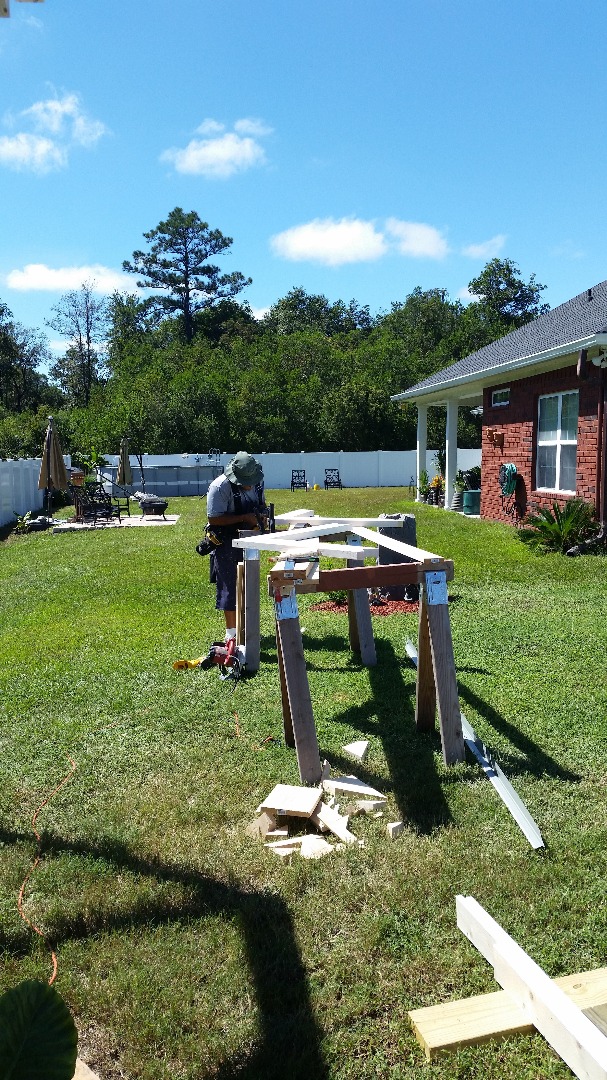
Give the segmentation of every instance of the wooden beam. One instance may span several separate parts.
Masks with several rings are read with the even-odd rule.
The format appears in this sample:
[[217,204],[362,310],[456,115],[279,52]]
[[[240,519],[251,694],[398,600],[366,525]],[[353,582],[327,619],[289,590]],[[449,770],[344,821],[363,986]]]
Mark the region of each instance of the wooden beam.
[[456,905],[458,926],[493,966],[496,979],[522,1009],[529,1020],[545,1038],[580,1080],[607,1080],[607,1038],[530,957],[472,897],[456,896]]
[[278,631],[291,718],[300,775],[302,783],[319,784],[322,771],[306,667],[295,592],[293,588],[289,596],[275,601]]
[[[377,658],[372,625],[369,598],[367,588],[356,588],[348,591],[348,608],[349,638],[352,651],[360,654],[362,663],[367,667],[376,666]],[[347,546],[355,554],[362,546],[359,538],[353,538]],[[354,560],[349,558],[347,564],[348,568],[365,569],[354,566]]]
[[[370,532],[367,528],[355,526],[351,531],[363,538],[406,556],[417,562],[443,562],[442,557],[435,554],[379,533]],[[384,519],[381,523],[382,527],[389,524],[390,528],[400,523],[396,520],[390,519],[388,521]],[[401,519],[401,524],[404,524],[404,519]]]
[[244,641],[247,672],[254,673],[259,670],[260,662],[260,563],[258,551],[246,551],[244,557]]
[[[401,584],[418,584],[424,581],[425,567],[419,563],[399,563],[371,566],[320,570],[318,582],[320,591],[328,592],[338,589],[374,588],[382,585]],[[442,562],[438,568],[443,570],[447,575],[447,581],[453,577],[453,562]]]
[[285,743],[288,747],[295,748],[295,739],[286,681],[280,636],[278,630],[278,622],[276,622],[276,639],[281,695],[282,714]]
[[427,609],[427,602],[425,590],[420,588],[417,660],[416,700],[415,716],[416,726],[417,731],[434,731],[436,726],[436,695]]
[[445,765],[465,761],[465,746],[463,737],[448,607],[446,576],[442,571],[433,571],[425,574],[423,590],[426,595],[426,608],[438,709],[443,757]]
[[[491,1040],[508,1038],[515,1034],[531,1034],[534,1028],[527,1015],[506,991],[502,990],[413,1010],[408,1014],[417,1038],[430,1061],[442,1054],[452,1052],[463,1046],[480,1044]],[[591,1020],[607,999],[607,967],[556,978],[554,982]]]
[[[379,517],[375,518],[324,517],[320,515],[316,515],[314,511],[295,510],[284,514],[274,516],[276,524],[291,524],[303,521],[313,522],[319,524],[335,523],[345,526],[376,528],[384,527],[388,524],[392,527],[403,527],[405,522],[403,518],[389,519]],[[349,528],[344,531],[353,531]]]
[[244,611],[244,563],[237,563],[236,590],[236,640],[237,644],[244,645],[245,636]]

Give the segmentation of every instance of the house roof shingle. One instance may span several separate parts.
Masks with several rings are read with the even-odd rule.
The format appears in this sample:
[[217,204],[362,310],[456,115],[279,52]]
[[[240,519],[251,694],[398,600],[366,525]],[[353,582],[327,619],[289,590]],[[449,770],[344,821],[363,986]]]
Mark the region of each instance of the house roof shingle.
[[405,391],[407,398],[415,392],[440,388],[444,384],[456,380],[470,378],[504,365],[510,365],[535,355],[599,333],[607,333],[607,281],[603,281],[501,338],[468,355],[450,366],[441,370]]

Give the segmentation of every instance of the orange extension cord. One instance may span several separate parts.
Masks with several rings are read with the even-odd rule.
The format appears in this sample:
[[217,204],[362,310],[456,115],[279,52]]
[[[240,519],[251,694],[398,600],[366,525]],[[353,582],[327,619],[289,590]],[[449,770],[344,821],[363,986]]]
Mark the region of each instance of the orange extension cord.
[[[45,940],[44,933],[24,914],[23,905],[24,892],[30,878],[42,859],[41,847],[41,837],[36,828],[36,821],[39,813],[70,778],[74,773],[77,767],[76,763],[68,754],[68,759],[72,767],[56,787],[38,807],[33,815],[31,824],[37,841],[37,854],[32,865],[28,871],[20,889],[17,903],[18,911],[22,918],[36,934]],[[57,976],[57,960],[56,953],[51,949],[51,956],[53,968],[52,974],[48,982],[49,986],[53,984]]]

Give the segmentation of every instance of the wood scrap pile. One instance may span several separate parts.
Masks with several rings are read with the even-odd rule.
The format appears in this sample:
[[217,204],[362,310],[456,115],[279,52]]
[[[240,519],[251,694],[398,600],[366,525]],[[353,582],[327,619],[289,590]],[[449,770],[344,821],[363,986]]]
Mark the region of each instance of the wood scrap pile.
[[[247,835],[262,838],[266,847],[285,860],[298,853],[303,858],[317,859],[349,845],[364,846],[364,840],[358,838],[350,829],[350,819],[358,814],[371,814],[381,819],[386,803],[386,796],[354,776],[341,776],[331,777],[329,764],[325,762],[320,785],[313,787],[278,784],[258,806],[256,819],[247,827]],[[394,839],[402,830],[403,822],[388,823],[387,835]],[[339,843],[331,843],[325,838],[329,835]],[[343,809],[338,799],[344,802]]]

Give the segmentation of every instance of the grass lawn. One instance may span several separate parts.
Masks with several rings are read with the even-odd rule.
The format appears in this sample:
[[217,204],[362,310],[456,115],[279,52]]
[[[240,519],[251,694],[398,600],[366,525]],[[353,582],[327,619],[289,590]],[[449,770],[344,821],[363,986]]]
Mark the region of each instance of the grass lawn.
[[[607,678],[607,560],[534,555],[517,540],[514,529],[416,506],[418,544],[455,561],[450,607],[461,707],[479,735],[493,750],[543,832],[547,852],[534,853],[475,762],[445,769],[438,735],[417,735],[414,726],[415,672],[404,656],[405,639],[418,633],[415,614],[373,619],[379,666],[366,670],[348,650],[347,616],[312,612],[313,597],[301,597],[300,612],[321,755],[388,794],[384,821],[358,816],[351,825],[366,847],[286,865],[244,834],[259,802],[277,782],[299,783],[295,753],[283,745],[272,606],[262,592],[262,661],[259,673],[232,692],[213,671],[174,672],[173,659],[199,656],[223,631],[205,561],[193,551],[204,523],[205,503],[193,498],[169,502],[181,520],[171,527],[10,536],[0,545],[0,990],[27,978],[50,978],[49,950],[18,916],[17,896],[36,849],[30,822],[33,812],[69,769],[68,754],[78,769],[38,816],[46,856],[27,886],[25,911],[58,949],[58,987],[75,1016],[80,1035],[79,1053],[104,1080],[229,1080],[357,1080],[368,1077],[501,1080],[541,1080],[572,1075],[538,1035],[470,1049],[428,1066],[407,1022],[408,1009],[495,989],[491,968],[455,927],[455,894],[472,894],[553,977],[607,963]],[[321,513],[358,516],[412,510],[403,488],[270,493],[279,512],[307,504]],[[342,745],[360,738],[370,739],[369,757],[362,767],[346,758]],[[385,838],[384,822],[404,818],[407,828],[395,842]]]

